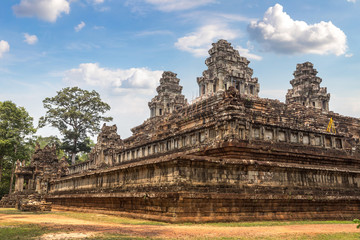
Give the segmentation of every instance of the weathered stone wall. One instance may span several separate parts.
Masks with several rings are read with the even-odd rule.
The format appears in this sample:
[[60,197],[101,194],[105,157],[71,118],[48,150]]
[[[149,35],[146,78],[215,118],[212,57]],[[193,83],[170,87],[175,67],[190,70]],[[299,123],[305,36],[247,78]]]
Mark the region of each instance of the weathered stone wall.
[[[106,151],[98,150],[102,159],[110,166],[142,160],[176,152],[189,153],[200,152],[204,149],[214,146],[220,142],[236,140],[265,142],[277,145],[277,147],[285,146],[289,148],[307,147],[311,149],[316,148],[320,151],[334,149],[341,150],[343,155],[360,156],[359,140],[360,136],[360,123],[359,119],[342,116],[332,112],[324,113],[318,109],[305,107],[299,104],[288,105],[275,100],[255,98],[251,99],[242,96],[232,88],[228,92],[220,93],[200,100],[193,104],[162,118],[152,119],[147,120],[141,125],[133,129],[133,136],[124,140],[122,145],[113,145],[109,148],[104,144]],[[69,172],[76,173],[90,170],[96,168],[94,163],[99,161],[91,161],[70,167]],[[325,131],[331,118],[333,118],[337,130],[336,134]]]
[[[249,145],[236,144],[232,143],[209,150],[206,154],[215,155],[221,152],[223,156],[231,156],[231,158],[198,156],[180,156],[176,154],[113,167],[106,170],[80,174],[54,181],[47,199],[56,206],[113,211],[127,215],[167,221],[219,221],[242,220],[299,219],[339,219],[343,218],[350,219],[360,213],[360,170],[356,159],[332,156],[328,153],[320,157],[310,153],[306,155],[298,149],[286,153],[279,151],[266,151],[266,146],[253,148]],[[332,161],[325,166],[316,162],[326,163],[326,159]],[[348,162],[357,169],[348,167]],[[294,160],[289,164],[289,158]]]

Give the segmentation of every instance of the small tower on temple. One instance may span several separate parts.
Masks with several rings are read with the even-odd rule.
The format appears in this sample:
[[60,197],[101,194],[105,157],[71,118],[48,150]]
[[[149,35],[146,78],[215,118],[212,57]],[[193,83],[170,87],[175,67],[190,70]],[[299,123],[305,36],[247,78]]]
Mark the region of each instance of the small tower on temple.
[[327,87],[320,87],[320,83],[322,82],[322,78],[315,76],[317,75],[317,71],[310,62],[306,62],[301,64],[297,64],[296,70],[293,74],[295,78],[290,81],[293,89],[289,89],[286,95],[286,104],[296,103],[300,103],[304,106],[316,108],[328,112],[329,110],[329,105],[330,95],[327,91]]
[[160,84],[157,88],[158,95],[153,98],[148,104],[150,111],[150,117],[162,116],[166,114],[171,113],[176,109],[186,105],[187,101],[182,93],[181,95],[182,88],[179,84],[180,79],[176,77],[178,75],[170,71],[166,71],[162,74],[162,78],[160,80]]
[[257,96],[260,88],[257,78],[252,78],[253,70],[248,67],[249,62],[245,57],[241,57],[238,51],[233,48],[226,40],[219,40],[218,42],[211,45],[213,46],[209,51],[210,56],[206,59],[205,63],[209,68],[203,72],[203,76],[196,79],[199,86],[200,96],[201,96],[216,92],[220,90],[226,90],[231,86],[238,90],[241,94],[249,96]]

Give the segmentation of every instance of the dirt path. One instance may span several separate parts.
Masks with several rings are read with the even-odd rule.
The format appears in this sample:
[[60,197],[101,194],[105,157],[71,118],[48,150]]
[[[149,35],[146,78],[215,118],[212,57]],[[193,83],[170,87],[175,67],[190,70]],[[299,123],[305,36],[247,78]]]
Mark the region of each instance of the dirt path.
[[[39,215],[28,215],[24,214],[18,215],[0,214],[0,222],[20,222],[44,225],[56,229],[64,229],[84,236],[88,236],[101,233],[108,233],[121,234],[135,236],[162,238],[176,238],[183,239],[195,237],[256,237],[289,235],[308,234],[308,235],[326,233],[337,233],[344,232],[348,233],[355,232],[360,232],[357,228],[355,224],[315,224],[301,225],[279,226],[251,227],[223,227],[204,225],[167,225],[163,226],[145,225],[135,225],[108,223],[91,222],[53,214]],[[66,239],[64,238],[48,238],[49,239]]]

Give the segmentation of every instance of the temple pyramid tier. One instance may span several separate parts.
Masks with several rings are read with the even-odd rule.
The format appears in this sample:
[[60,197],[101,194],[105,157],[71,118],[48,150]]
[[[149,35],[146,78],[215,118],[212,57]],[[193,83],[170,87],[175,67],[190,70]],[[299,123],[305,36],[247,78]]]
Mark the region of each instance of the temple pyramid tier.
[[[320,88],[321,81],[311,63],[298,64],[291,83],[293,87],[287,94],[287,103],[258,97],[259,85],[256,78],[252,78],[252,69],[248,67],[249,61],[242,57],[226,40],[220,40],[209,50],[210,56],[206,61],[208,68],[198,80],[202,95],[188,105],[181,89],[176,73],[166,71],[162,74],[156,95],[149,104],[151,117],[132,129],[132,136],[123,139],[118,135],[116,126],[103,126],[97,142],[89,155],[89,160],[68,167],[65,161],[58,161],[54,146],[36,150],[30,165],[17,163],[15,192],[0,200],[0,206],[7,207],[18,205],[19,199],[29,198],[28,192],[40,194],[42,199],[55,210],[80,210],[102,212],[132,217],[171,222],[298,220],[310,219],[325,220],[343,219],[350,220],[360,217],[360,119],[340,115],[328,110],[329,95],[324,88]],[[328,131],[329,119],[336,131]]]
[[203,76],[196,79],[199,86],[199,90],[200,96],[206,95],[220,91],[226,90],[233,86],[242,95],[253,96],[257,97],[260,89],[257,78],[252,78],[253,70],[247,66],[251,63],[245,57],[241,57],[238,51],[232,47],[230,43],[225,40],[220,40],[216,43],[212,43],[212,47],[209,51],[210,56],[206,59],[205,63],[209,68],[203,72]]
[[162,77],[160,80],[160,85],[156,88],[158,95],[153,98],[148,104],[150,109],[150,117],[162,116],[172,112],[176,109],[178,109],[186,105],[187,102],[183,94],[181,94],[182,88],[179,84],[180,80],[174,72],[166,71],[162,73]]
[[310,62],[306,62],[301,64],[297,64],[296,71],[293,73],[294,77],[290,82],[293,88],[288,90],[288,92],[286,95],[286,104],[297,103],[302,104],[303,106],[316,108],[322,110],[326,112],[329,111],[329,105],[330,95],[325,87],[319,87],[322,80],[320,77],[317,77],[317,71]]

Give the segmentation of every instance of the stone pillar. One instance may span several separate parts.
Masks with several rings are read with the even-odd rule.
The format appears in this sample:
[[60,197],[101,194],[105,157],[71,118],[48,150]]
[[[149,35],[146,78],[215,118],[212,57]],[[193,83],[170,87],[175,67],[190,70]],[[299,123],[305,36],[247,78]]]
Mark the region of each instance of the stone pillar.
[[37,177],[35,181],[36,181],[35,191],[39,193],[41,192],[41,182],[40,178]]
[[32,190],[30,189],[34,189],[34,181],[31,179],[29,179],[28,182],[27,189]]
[[24,179],[24,177],[22,176],[18,176],[16,177],[15,186],[15,192],[19,191],[19,192],[23,191]]

